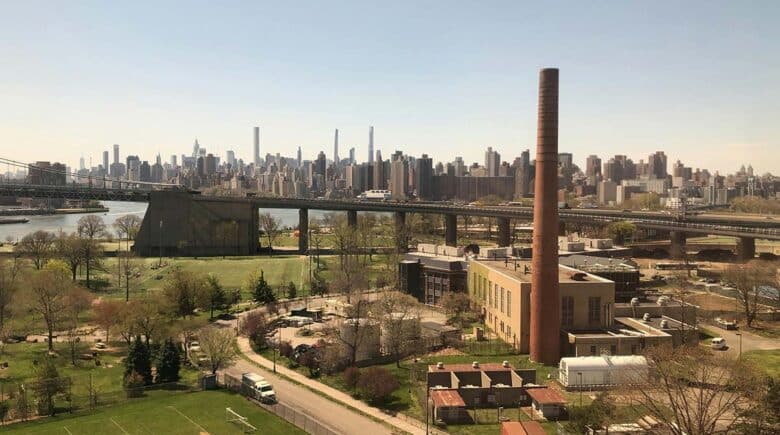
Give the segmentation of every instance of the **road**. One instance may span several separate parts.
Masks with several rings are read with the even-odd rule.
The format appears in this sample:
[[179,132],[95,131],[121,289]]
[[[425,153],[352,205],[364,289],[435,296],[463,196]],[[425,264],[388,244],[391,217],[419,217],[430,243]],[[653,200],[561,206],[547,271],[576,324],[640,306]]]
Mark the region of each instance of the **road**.
[[740,337],[735,334],[742,333],[742,353],[754,350],[769,350],[780,349],[780,340],[764,337],[742,330],[726,330],[707,323],[706,328],[716,336],[724,338],[728,347],[725,351],[728,355],[738,356],[740,349]]
[[387,427],[370,419],[304,387],[296,384],[273,374],[273,372],[264,370],[243,359],[238,359],[235,365],[225,370],[228,374],[240,378],[242,373],[249,372],[255,372],[265,377],[274,387],[279,402],[290,407],[303,412],[313,419],[338,433],[348,435],[352,434],[389,435],[393,432]]

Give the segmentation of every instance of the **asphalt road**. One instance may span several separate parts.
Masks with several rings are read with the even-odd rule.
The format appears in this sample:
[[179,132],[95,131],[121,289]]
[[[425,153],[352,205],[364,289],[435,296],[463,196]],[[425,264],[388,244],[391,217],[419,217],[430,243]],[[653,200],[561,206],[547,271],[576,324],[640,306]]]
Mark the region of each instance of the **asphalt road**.
[[742,353],[753,350],[769,350],[780,349],[780,340],[763,337],[744,330],[726,330],[708,323],[705,327],[717,337],[721,337],[725,339],[728,347],[724,352],[735,357],[739,355],[740,347],[740,337],[735,334],[742,333]]
[[242,373],[249,372],[255,372],[265,377],[274,387],[279,403],[303,412],[313,419],[338,433],[348,435],[354,434],[383,435],[389,435],[393,432],[387,427],[373,420],[332,401],[301,386],[274,375],[273,372],[262,369],[242,359],[238,359],[233,366],[225,370],[228,374],[240,378]]

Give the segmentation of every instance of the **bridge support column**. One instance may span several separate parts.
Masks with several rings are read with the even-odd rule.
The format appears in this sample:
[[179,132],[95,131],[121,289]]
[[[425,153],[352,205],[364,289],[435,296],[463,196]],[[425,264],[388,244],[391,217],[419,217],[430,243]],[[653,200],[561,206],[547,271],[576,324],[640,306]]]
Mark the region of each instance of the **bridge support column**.
[[451,214],[447,214],[445,217],[445,242],[447,246],[457,246],[457,215]]
[[684,259],[686,252],[686,234],[682,232],[678,231],[673,231],[669,233],[671,242],[670,247],[670,257],[673,259]]
[[511,231],[510,218],[501,217],[497,218],[498,226],[498,247],[506,247],[510,246],[511,242]]
[[558,226],[558,236],[566,236],[566,225],[564,221],[559,221]]
[[347,211],[347,221],[348,225],[352,227],[356,227],[358,223],[358,218],[357,211],[355,210],[351,210]]
[[309,247],[308,240],[308,226],[309,222],[308,213],[308,209],[302,208],[304,209],[299,209],[299,251],[302,255],[307,252]]
[[754,258],[756,254],[755,245],[755,239],[747,237],[739,237],[737,241],[736,253],[739,260],[750,260]]

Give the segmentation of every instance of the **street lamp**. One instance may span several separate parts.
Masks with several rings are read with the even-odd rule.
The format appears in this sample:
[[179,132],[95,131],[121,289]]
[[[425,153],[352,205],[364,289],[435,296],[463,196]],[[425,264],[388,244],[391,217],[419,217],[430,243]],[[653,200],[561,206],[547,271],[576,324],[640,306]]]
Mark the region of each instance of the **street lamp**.
[[577,373],[579,377],[579,390],[580,388],[579,395],[579,404],[581,408],[582,406],[582,399],[583,401],[582,394],[583,389],[582,374],[583,376],[582,372],[577,372]]
[[742,333],[739,332],[735,334],[738,336],[739,336],[739,358],[741,358],[742,350]]
[[430,398],[430,387],[426,386],[426,435],[430,434],[429,433],[429,412],[430,404],[429,402]]

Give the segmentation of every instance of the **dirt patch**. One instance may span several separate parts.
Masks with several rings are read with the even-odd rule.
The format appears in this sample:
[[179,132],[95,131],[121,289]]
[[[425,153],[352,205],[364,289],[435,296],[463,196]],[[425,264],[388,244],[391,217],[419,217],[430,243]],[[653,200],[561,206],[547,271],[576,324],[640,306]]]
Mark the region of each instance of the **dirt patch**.
[[429,354],[428,355],[432,357],[439,356],[447,356],[466,355],[465,353],[455,348],[450,348],[448,347],[435,352],[433,352]]

